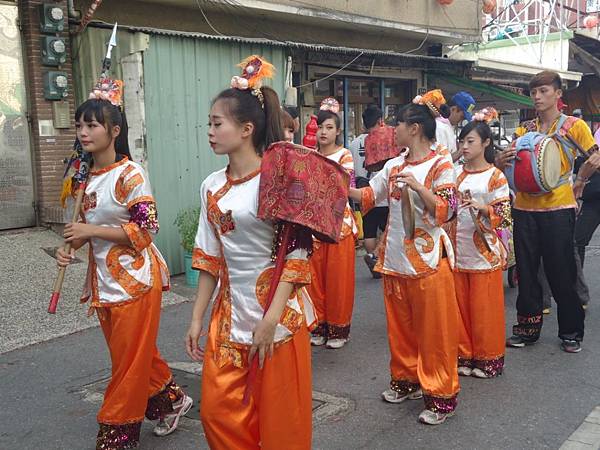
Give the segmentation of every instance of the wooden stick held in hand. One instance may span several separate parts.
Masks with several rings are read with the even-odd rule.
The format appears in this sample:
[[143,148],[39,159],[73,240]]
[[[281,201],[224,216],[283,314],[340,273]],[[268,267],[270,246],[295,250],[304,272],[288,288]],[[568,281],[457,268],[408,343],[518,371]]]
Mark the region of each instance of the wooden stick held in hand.
[[[53,291],[48,308],[48,313],[55,314],[60,296],[66,270],[66,267],[60,267],[57,277],[54,284]],[[71,223],[77,222],[82,203],[83,197],[85,190],[85,185],[81,185],[78,189],[72,218]],[[71,250],[71,243],[66,243],[65,250],[68,254]]]

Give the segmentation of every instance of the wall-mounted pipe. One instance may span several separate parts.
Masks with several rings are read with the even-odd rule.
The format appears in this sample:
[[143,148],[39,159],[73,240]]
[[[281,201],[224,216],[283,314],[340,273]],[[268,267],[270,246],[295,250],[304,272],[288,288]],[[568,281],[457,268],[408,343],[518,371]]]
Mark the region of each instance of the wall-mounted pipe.
[[79,20],[81,17],[81,13],[75,9],[74,4],[74,0],[67,0],[67,5],[68,17],[74,19]]

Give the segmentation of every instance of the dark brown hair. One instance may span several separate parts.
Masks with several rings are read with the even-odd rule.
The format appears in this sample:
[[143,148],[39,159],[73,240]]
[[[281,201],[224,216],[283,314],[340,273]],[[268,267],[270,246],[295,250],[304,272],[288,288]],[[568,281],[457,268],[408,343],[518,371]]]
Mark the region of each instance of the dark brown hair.
[[257,152],[262,155],[262,152],[273,143],[283,140],[283,132],[280,102],[277,94],[271,87],[263,87],[260,89],[265,103],[262,103],[257,96],[253,94],[251,90],[241,90],[233,88],[227,89],[223,91],[213,100],[213,104],[220,100],[226,102],[228,113],[234,120],[240,124],[247,123],[253,123],[254,129],[252,140],[253,144]]
[[88,99],[78,107],[75,113],[75,121],[78,122],[83,115],[84,122],[90,122],[94,119],[104,127],[112,139],[112,126],[120,126],[120,133],[115,139],[115,149],[116,153],[126,156],[131,159],[128,141],[128,124],[124,113],[116,106],[106,100],[96,99]]
[[283,129],[289,129],[293,132],[295,131],[295,127],[294,120],[290,114],[284,109],[281,111],[282,121],[282,125]]
[[557,90],[562,88],[562,80],[559,74],[553,71],[546,70],[538,73],[532,77],[529,83],[529,89],[537,88],[541,86],[547,85],[551,85]]
[[402,108],[398,113],[396,117],[396,123],[407,123],[408,125],[417,124],[421,125],[423,135],[430,141],[436,139],[436,121],[432,111],[427,106],[418,104],[410,103]]
[[[341,129],[341,120],[338,114],[331,111],[325,110],[320,110],[317,115],[317,125],[320,125],[328,119],[333,119],[337,130]],[[337,135],[335,143],[339,145],[341,142],[341,136]]]
[[475,131],[479,136],[483,142],[489,139],[490,141],[489,145],[484,149],[484,156],[485,160],[489,163],[493,163],[495,155],[495,146],[494,146],[492,130],[488,124],[482,121],[471,121],[464,127],[463,127],[459,136],[459,141],[463,141],[466,137],[471,131]]

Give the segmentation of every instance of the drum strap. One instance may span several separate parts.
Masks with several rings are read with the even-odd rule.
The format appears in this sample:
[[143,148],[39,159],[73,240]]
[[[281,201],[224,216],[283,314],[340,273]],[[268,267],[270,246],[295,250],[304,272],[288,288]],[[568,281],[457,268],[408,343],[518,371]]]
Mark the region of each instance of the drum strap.
[[[556,129],[557,131],[550,136],[551,137],[559,141],[561,145],[561,149],[565,154],[572,169],[575,158],[570,150],[573,149],[578,151],[585,155],[585,153],[579,145],[568,133],[574,121],[569,119],[575,119],[563,114],[562,114],[557,124]],[[568,172],[562,176],[559,181],[559,185],[567,183],[571,177],[571,173]]]

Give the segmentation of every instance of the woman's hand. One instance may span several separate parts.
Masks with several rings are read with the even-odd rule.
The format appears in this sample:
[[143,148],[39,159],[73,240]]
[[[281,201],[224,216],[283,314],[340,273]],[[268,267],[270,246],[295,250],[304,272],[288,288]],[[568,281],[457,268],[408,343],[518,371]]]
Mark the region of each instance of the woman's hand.
[[473,208],[477,211],[483,213],[487,212],[487,205],[483,204],[477,202],[471,198],[463,198],[463,199],[460,205],[466,208]]
[[204,349],[200,347],[199,342],[201,337],[207,334],[203,332],[202,321],[199,321],[192,321],[189,328],[185,338],[186,350],[191,359],[199,362],[203,360],[204,356]]
[[267,355],[271,358],[274,350],[274,339],[277,323],[266,318],[263,318],[256,326],[253,333],[253,342],[250,350],[248,359],[250,364],[257,351],[258,352],[259,366],[262,370],[264,364],[264,360]]
[[84,241],[88,240],[94,236],[94,232],[96,227],[95,225],[88,224],[77,222],[79,223],[70,223],[65,226],[63,235],[65,239],[65,242],[72,242],[78,240]]
[[411,172],[402,172],[395,176],[395,182],[403,183],[407,185],[412,189],[416,191],[424,187],[414,176]]
[[70,252],[66,252],[65,247],[59,247],[56,251],[56,259],[59,267],[66,267],[74,261],[75,257],[75,249],[71,248]]

